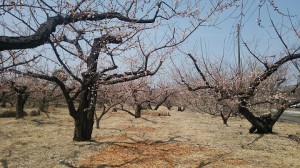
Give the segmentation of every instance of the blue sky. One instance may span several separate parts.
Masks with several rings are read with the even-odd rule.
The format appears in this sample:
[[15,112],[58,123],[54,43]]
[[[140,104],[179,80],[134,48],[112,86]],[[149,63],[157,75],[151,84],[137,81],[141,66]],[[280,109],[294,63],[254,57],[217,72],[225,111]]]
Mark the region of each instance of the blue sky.
[[[263,9],[262,7],[259,18],[259,11],[257,7],[259,3],[259,1],[248,0],[243,2],[246,4],[245,10],[245,15],[242,19],[243,26],[241,30],[241,37],[254,49],[263,56],[267,56],[278,55],[283,52],[283,46],[279,39],[276,36],[274,29],[271,28],[271,24],[268,13],[268,9],[270,11],[270,15],[274,22],[283,33],[287,30],[281,27],[282,24],[290,27],[290,23],[287,17],[284,17],[276,12],[269,4],[267,9],[266,4]],[[200,27],[189,41],[185,47],[187,51],[192,51],[198,48],[196,53],[200,53],[199,47],[200,41],[207,52],[207,56],[213,59],[216,57],[220,57],[224,54],[226,59],[231,62],[236,62],[237,47],[236,28],[239,19],[233,19],[228,19],[221,24],[214,27]],[[300,18],[300,12],[299,8],[300,4],[300,0],[278,0],[274,2],[279,6],[279,10],[284,13],[290,12],[291,15],[297,15],[291,19],[293,20],[299,28],[300,23],[295,21]],[[295,39],[295,34],[285,34],[285,39],[290,45],[299,44],[299,40]],[[249,52],[246,51],[244,46],[242,45],[242,57],[244,58],[249,57]],[[257,19],[260,18],[262,27],[257,24]]]
[[[270,14],[276,25],[285,25],[289,24],[289,20],[276,12],[270,6],[268,0],[261,11],[260,16],[262,27],[257,24],[257,19],[259,15],[259,11],[257,8],[259,4],[260,0],[244,0],[245,10],[244,8],[245,15],[242,19],[243,26],[241,32],[242,38],[248,43],[250,47],[263,56],[279,55],[283,50],[283,46],[280,41],[276,36],[275,32],[270,26],[270,21],[266,6],[269,6]],[[201,55],[201,42],[206,52],[204,57],[209,57],[212,62],[217,62],[218,60],[224,53],[226,61],[236,64],[237,44],[236,39],[236,29],[239,19],[234,18],[230,18],[215,26],[208,27],[202,26],[182,45],[182,49],[186,52]],[[286,13],[288,8],[291,15],[298,15],[292,19],[295,21],[298,17],[299,20],[300,11],[299,13],[300,0],[275,0],[275,3],[278,5],[281,12]],[[295,39],[295,34],[285,34],[285,39],[290,45],[297,44],[299,47],[299,39]],[[161,38],[161,34],[165,34],[160,29],[150,33],[150,37],[147,39],[149,44],[156,34],[158,39],[155,43]],[[213,20],[218,19],[222,20],[223,17],[227,16],[232,10],[232,8],[227,11],[223,12],[218,16],[212,18]],[[242,45],[242,58],[245,59],[249,57],[249,54]],[[181,27],[179,26],[185,27],[188,25],[183,22],[178,21],[174,26]],[[232,16],[235,16],[240,12],[238,11]],[[49,55],[46,50],[44,55]],[[300,26],[299,21],[296,26]],[[49,61],[47,65],[52,65]],[[283,33],[286,28],[283,27]],[[146,47],[150,48],[151,44]],[[73,61],[69,60],[67,61],[71,62]]]

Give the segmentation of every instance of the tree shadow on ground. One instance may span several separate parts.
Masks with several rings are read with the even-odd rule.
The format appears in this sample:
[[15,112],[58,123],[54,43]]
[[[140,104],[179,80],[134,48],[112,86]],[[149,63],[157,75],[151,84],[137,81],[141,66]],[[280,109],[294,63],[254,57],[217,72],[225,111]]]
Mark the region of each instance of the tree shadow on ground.
[[[148,166],[152,164],[159,164],[165,165],[176,166],[176,162],[180,159],[184,159],[184,162],[190,162],[186,158],[193,154],[200,154],[207,151],[207,148],[202,147],[197,145],[190,145],[186,143],[186,138],[179,136],[173,136],[164,141],[156,140],[141,140],[128,139],[123,141],[112,141],[100,142],[94,141],[90,145],[101,144],[109,144],[107,147],[103,148],[91,157],[87,158],[82,167],[88,166],[95,167],[119,167],[130,166],[134,167],[141,164],[145,165],[149,164]],[[193,164],[197,165],[197,160],[192,160]],[[128,140],[130,140],[133,142],[128,142]],[[116,160],[112,160],[113,157]],[[210,164],[206,162],[202,163]]]
[[63,126],[64,125],[57,123],[59,122],[55,122],[47,120],[35,119],[30,120],[37,125],[36,126],[51,125]]
[[257,134],[260,136],[257,137],[251,142],[247,144],[246,145],[246,146],[254,144],[256,142],[264,136],[264,134]]
[[94,147],[92,146],[97,147],[99,147],[101,145],[106,145],[104,146],[109,145],[111,145],[115,143],[116,143],[118,142],[110,141],[102,142],[95,140],[88,140],[90,141],[77,142],[79,141],[74,141],[74,145],[80,147]]
[[1,159],[0,162],[2,167],[4,168],[8,168],[8,161],[5,159]]
[[223,153],[225,154],[220,154],[212,158],[202,162],[196,167],[198,168],[202,168],[210,164],[214,163],[223,158],[227,155],[229,154],[227,153]]
[[157,124],[157,122],[152,120],[150,120],[144,117],[142,117],[140,118],[146,121],[150,122],[154,124]]

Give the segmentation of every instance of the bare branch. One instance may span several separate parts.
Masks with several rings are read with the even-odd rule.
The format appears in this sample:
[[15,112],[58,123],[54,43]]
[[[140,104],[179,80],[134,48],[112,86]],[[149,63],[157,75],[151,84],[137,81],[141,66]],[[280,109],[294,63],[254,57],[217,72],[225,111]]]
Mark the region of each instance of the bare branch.
[[265,80],[275,72],[277,71],[279,67],[286,63],[286,62],[291,61],[295,59],[300,58],[300,53],[298,54],[294,54],[286,56],[282,58],[269,67],[269,69],[265,70],[264,73],[259,76],[251,83],[249,88],[247,92],[246,93],[245,98],[250,97],[248,96],[253,96],[255,93],[255,89]]
[[113,19],[115,18],[120,20],[121,21],[135,23],[151,23],[155,22],[156,19],[159,11],[160,5],[158,5],[158,8],[155,14],[152,19],[135,19],[127,17],[119,13],[115,12],[97,13],[98,12],[93,13],[93,16],[90,15],[90,13],[83,12],[79,12],[72,15],[63,16],[59,15],[53,17],[49,17],[46,22],[40,25],[40,26],[37,30],[33,35],[25,36],[14,37],[4,36],[0,36],[0,51],[12,49],[18,49],[33,48],[42,45],[47,42],[49,38],[51,33],[55,32],[56,27],[59,25],[65,25],[70,23],[74,23],[80,21],[96,21],[108,19]]
[[6,67],[1,67],[0,69],[0,73],[3,72],[8,69],[14,67],[21,65],[27,64],[33,61],[39,57],[41,55],[37,55],[39,56],[36,56],[28,60],[22,61],[24,62],[15,63],[17,64],[13,63],[13,64]]

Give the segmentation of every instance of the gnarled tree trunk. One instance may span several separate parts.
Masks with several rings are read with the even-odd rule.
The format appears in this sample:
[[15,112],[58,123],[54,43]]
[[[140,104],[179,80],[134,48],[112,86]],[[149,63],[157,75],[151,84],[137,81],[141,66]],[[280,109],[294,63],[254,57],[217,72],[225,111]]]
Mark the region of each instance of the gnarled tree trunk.
[[83,93],[78,110],[77,109],[77,114],[74,118],[75,123],[75,127],[73,140],[78,141],[83,141],[90,140],[92,134],[94,121],[95,107],[95,102],[97,95],[96,91],[93,91],[93,89],[86,89]]
[[245,108],[246,102],[241,102],[238,106],[238,110],[252,125],[250,129],[249,128],[249,133],[254,133],[255,131],[260,134],[263,134],[272,133],[273,129],[273,127],[283,113],[289,105],[289,103],[288,102],[284,100],[281,100],[277,102],[279,106],[278,107],[276,113],[272,115],[271,113],[259,116],[259,117],[254,116],[253,113],[250,112],[246,106]]
[[94,119],[95,111],[97,96],[97,81],[93,80],[93,77],[97,70],[97,64],[100,51],[106,44],[110,43],[114,43],[119,44],[122,40],[112,36],[103,36],[100,38],[95,38],[93,44],[90,55],[87,59],[87,66],[88,70],[83,75],[83,83],[87,83],[89,81],[93,81],[89,84],[87,85],[82,87],[86,87],[83,92],[82,95],[81,99],[77,112],[75,116],[73,116],[75,123],[75,127],[73,140],[78,141],[82,141],[91,140],[92,130],[93,132]]
[[25,116],[24,107],[27,100],[29,96],[29,93],[26,93],[27,87],[25,86],[13,86],[13,89],[17,92],[17,96],[16,113],[16,118],[23,118]]
[[238,110],[252,125],[252,126],[249,130],[250,133],[253,133],[256,129],[257,131],[257,133],[265,134],[266,133],[272,133],[273,125],[269,120],[260,119],[260,118],[253,115],[244,105],[245,104],[239,104],[238,106]]

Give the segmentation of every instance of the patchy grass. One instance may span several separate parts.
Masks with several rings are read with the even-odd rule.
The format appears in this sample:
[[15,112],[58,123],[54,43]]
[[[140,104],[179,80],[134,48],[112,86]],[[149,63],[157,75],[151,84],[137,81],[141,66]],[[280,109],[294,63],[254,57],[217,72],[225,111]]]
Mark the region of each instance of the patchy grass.
[[266,135],[248,134],[248,129],[250,125],[247,121],[239,118],[229,118],[229,126],[223,125],[221,119],[207,115],[203,115],[198,113],[169,111],[170,116],[146,115],[142,115],[142,118],[136,119],[124,112],[108,113],[101,122],[100,129],[94,129],[93,136],[93,140],[88,142],[76,142],[72,141],[73,131],[74,125],[73,120],[68,114],[68,110],[59,108],[61,109],[50,109],[50,119],[43,113],[39,116],[32,117],[30,116],[17,120],[13,118],[0,118],[0,167],[98,167],[300,167],[300,144],[288,138],[288,134],[300,135],[300,129],[299,124],[286,122],[280,122],[275,125],[274,129],[275,133]]

